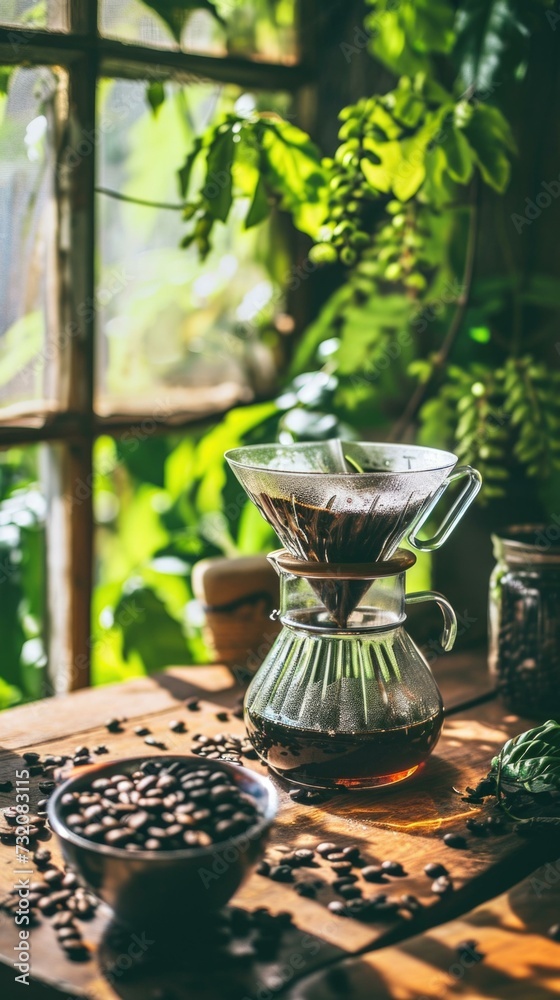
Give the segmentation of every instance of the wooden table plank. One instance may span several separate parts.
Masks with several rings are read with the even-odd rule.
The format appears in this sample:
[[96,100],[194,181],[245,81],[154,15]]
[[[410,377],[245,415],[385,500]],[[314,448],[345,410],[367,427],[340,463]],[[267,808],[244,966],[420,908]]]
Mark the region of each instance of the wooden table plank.
[[[318,841],[326,839],[359,844],[366,859],[373,863],[390,857],[403,863],[408,876],[393,880],[390,892],[418,894],[427,908],[417,928],[447,920],[481,900],[491,897],[535,866],[534,846],[511,834],[480,840],[471,837],[468,851],[451,851],[440,844],[443,833],[449,830],[464,832],[465,818],[478,812],[452,792],[453,785],[462,788],[478,779],[487,770],[489,758],[507,737],[531,724],[514,716],[504,716],[498,701],[447,718],[441,743],[421,774],[411,782],[383,791],[336,795],[317,807],[296,806],[280,786],[281,807],[271,844],[315,847]],[[222,668],[188,668],[172,672],[169,680],[159,676],[155,693],[152,679],[111,689],[110,705],[94,692],[87,693],[96,703],[90,713],[86,694],[78,693],[61,700],[58,740],[46,737],[55,728],[58,701],[50,703],[50,720],[43,725],[41,752],[71,752],[87,731],[87,745],[104,742],[111,752],[101,760],[153,753],[133,731],[133,723],[146,722],[155,736],[164,739],[169,752],[189,752],[193,733],[243,732],[242,721],[232,718],[225,724],[215,717],[222,706],[234,703],[238,693]],[[299,931],[320,941],[320,965],[340,954],[351,954],[396,940],[401,934],[410,935],[412,927],[401,920],[386,925],[367,925],[332,915],[325,904],[335,896],[328,889],[321,892],[318,901],[297,897],[292,887],[253,874],[233,902],[249,909],[265,904],[274,912],[287,909],[295,913]],[[53,951],[52,931],[46,921],[34,934],[34,974],[66,981],[78,995],[93,995],[103,1000],[118,995],[99,979],[94,961],[75,967]],[[429,892],[430,884],[422,872],[425,863],[443,859],[454,879],[457,890],[441,901]],[[19,718],[10,735],[12,748],[3,752],[1,775],[7,778],[21,762],[23,718],[30,708],[18,710]],[[14,857],[9,848],[0,848],[0,891],[13,884]],[[96,719],[109,715],[128,716],[123,734],[111,734],[95,725]],[[0,931],[0,951],[5,962],[11,960],[13,925],[5,920]],[[177,691],[192,693],[194,687],[200,699],[200,712],[187,712],[177,698]],[[89,940],[94,951],[99,945],[107,917],[88,927]],[[190,731],[183,735],[169,732],[168,722],[183,717]],[[248,762],[255,770],[263,770],[259,762]],[[8,803],[9,797],[0,796],[0,803]],[[80,709],[72,713],[69,708],[79,704]],[[261,974],[274,977],[274,969]],[[146,711],[151,684],[151,703]],[[380,887],[367,886],[373,893]]]
[[[188,698],[202,696],[223,706],[232,705],[242,692],[228,669],[222,666],[171,667],[160,673],[132,679],[124,683],[82,690],[70,694],[17,707],[0,713],[0,750],[27,746],[32,742],[36,745],[71,734],[76,736],[103,726],[105,720],[122,713],[130,720],[178,706]],[[453,709],[475,696],[490,690],[486,659],[483,653],[441,655],[433,660],[432,667],[446,706]]]
[[[459,997],[463,1000],[480,1000],[484,997],[501,1000],[549,1000],[560,995],[560,943],[549,938],[546,931],[560,919],[560,858],[539,869],[508,892],[486,902],[461,917],[399,944],[363,957],[339,963],[330,973],[323,970],[300,982],[294,992],[288,991],[285,1000],[326,1000],[343,995],[358,997],[374,997],[378,1000],[442,1000],[449,997]],[[473,953],[459,954],[456,945],[473,939],[484,957],[481,963],[475,962]]]

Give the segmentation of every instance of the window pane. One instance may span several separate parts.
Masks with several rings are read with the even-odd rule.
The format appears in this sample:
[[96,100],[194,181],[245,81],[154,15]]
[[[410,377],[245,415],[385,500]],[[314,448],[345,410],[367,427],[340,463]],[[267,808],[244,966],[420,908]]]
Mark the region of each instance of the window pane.
[[56,218],[54,199],[54,144],[53,103],[58,80],[49,68],[3,70],[10,74],[7,97],[0,96],[0,257],[2,264],[0,271],[0,406],[35,402],[38,409],[55,407],[54,352],[48,345],[47,319],[52,297],[54,249]]
[[173,454],[180,445],[178,437],[154,434],[154,428],[139,424],[117,441],[108,437],[98,438],[95,448],[94,508],[96,523],[96,575],[92,615],[92,684],[115,682],[137,674],[149,673],[172,664],[188,664],[207,659],[196,620],[192,621],[192,592],[190,586],[190,566],[193,557],[205,554],[204,546],[187,523],[189,506],[186,501],[172,513],[188,484],[173,474]]
[[44,578],[45,545],[44,540],[45,503],[39,484],[39,448],[30,447],[0,452],[0,650],[0,709],[21,701],[35,699],[46,693],[46,659],[43,638]]
[[275,545],[275,535],[248,499],[222,457],[224,449],[242,442],[274,438],[278,420],[272,404],[259,404],[242,410],[243,426],[231,418],[205,430],[180,435],[158,434],[155,423],[140,422],[116,440],[107,436],[97,440],[95,449],[94,508],[96,523],[96,575],[92,621],[92,683],[112,683],[138,673],[150,673],[170,665],[206,663],[212,658],[203,640],[203,610],[193,598],[191,575],[195,562],[215,556],[242,556],[270,551]]
[[[178,248],[186,229],[180,212],[131,204],[100,193],[97,212],[99,255],[97,298],[98,340],[97,348],[98,384],[96,407],[101,414],[136,412],[151,413],[161,420],[175,412],[211,413],[271,391],[275,370],[270,349],[264,346],[261,328],[280,307],[280,292],[272,274],[284,276],[289,267],[279,235],[272,241],[267,227],[242,230],[243,211],[232,224],[215,226],[214,248],[205,262],[200,263],[195,248]],[[154,116],[145,99],[145,83],[122,81],[103,81],[99,89],[100,141],[98,185],[128,197],[172,204],[179,202],[176,172],[183,162],[195,136],[218,113],[232,106],[241,94],[235,86],[166,84],[166,99]],[[266,107],[287,111],[287,98],[266,97]]]
[[0,25],[10,25],[32,29],[42,29],[65,30],[67,22],[67,10],[68,0],[2,0],[0,8]]
[[[297,56],[295,22],[296,0],[213,0],[190,12],[181,32],[180,47],[185,51],[221,56],[229,54],[292,65]],[[171,49],[179,48],[170,25],[156,13],[157,9],[170,9],[164,2],[143,3],[139,0],[101,0],[100,9],[101,33],[108,37]],[[217,11],[217,17],[212,14],[211,7]]]

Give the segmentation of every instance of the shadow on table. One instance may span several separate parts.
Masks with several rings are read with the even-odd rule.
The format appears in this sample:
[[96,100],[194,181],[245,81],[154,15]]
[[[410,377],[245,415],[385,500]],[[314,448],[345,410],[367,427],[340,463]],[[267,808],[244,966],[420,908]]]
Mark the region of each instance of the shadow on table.
[[346,953],[319,938],[300,930],[294,925],[286,927],[278,937],[249,923],[236,926],[235,917],[245,912],[238,908],[225,907],[220,918],[217,914],[205,926],[195,913],[189,915],[190,923],[178,928],[168,921],[161,931],[135,932],[114,923],[108,925],[98,946],[98,961],[102,975],[122,1000],[214,1000],[271,999],[302,976],[308,975],[324,964],[344,957]]
[[[244,692],[243,688],[238,685],[233,675],[230,675],[230,686],[221,688],[217,691],[213,691],[190,680],[188,681],[172,673],[162,672],[150,674],[151,680],[166,691],[174,698],[180,702],[190,698],[199,698],[218,705],[222,708],[234,705]],[[196,668],[191,668],[191,676],[195,675]]]

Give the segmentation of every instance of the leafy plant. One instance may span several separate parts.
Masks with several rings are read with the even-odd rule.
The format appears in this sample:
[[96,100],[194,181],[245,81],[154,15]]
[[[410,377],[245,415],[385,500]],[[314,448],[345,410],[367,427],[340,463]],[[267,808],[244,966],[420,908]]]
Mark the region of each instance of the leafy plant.
[[527,731],[506,742],[499,754],[492,759],[489,776],[496,780],[499,795],[500,786],[506,785],[513,790],[520,790],[532,793],[560,792],[560,724],[552,719],[540,726]]
[[318,369],[331,386],[330,412],[359,429],[376,429],[394,441],[416,435],[426,444],[454,448],[462,458],[482,466],[486,500],[503,498],[512,471],[542,484],[560,468],[560,430],[556,373],[546,359],[551,341],[533,334],[535,322],[547,328],[551,312],[560,304],[560,281],[536,272],[520,277],[509,260],[509,274],[477,278],[482,200],[499,209],[520,152],[504,111],[520,93],[531,59],[530,37],[548,30],[544,14],[549,0],[500,0],[456,6],[449,2],[368,0],[371,10],[366,20],[371,54],[399,78],[391,91],[364,98],[340,112],[339,144],[333,156],[321,158],[310,140],[292,125],[262,114],[230,115],[198,137],[179,175],[188,229],[183,246],[196,245],[202,257],[208,253],[215,225],[226,222],[237,198],[246,200],[245,225],[256,225],[275,205],[290,213],[296,226],[315,240],[308,257],[316,266],[343,265],[348,273],[299,341],[290,373],[294,378]]

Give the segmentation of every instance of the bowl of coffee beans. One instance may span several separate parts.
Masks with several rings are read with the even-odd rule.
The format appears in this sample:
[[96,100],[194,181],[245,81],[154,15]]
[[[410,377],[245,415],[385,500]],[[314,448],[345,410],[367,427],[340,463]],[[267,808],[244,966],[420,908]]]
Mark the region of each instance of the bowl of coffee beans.
[[222,761],[203,761],[193,756],[132,757],[90,767],[65,781],[49,799],[49,821],[60,842],[65,860],[80,874],[91,890],[111,907],[118,920],[135,927],[161,926],[166,917],[176,923],[197,922],[229,900],[263,852],[266,837],[277,811],[277,795],[269,780],[243,767]]

